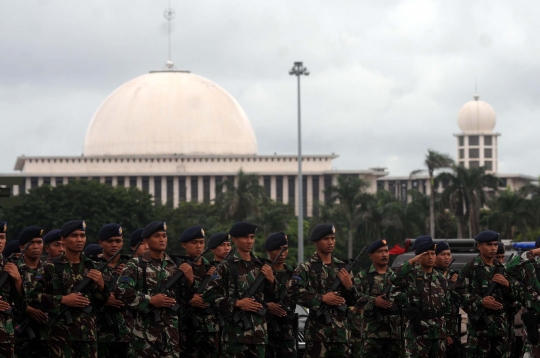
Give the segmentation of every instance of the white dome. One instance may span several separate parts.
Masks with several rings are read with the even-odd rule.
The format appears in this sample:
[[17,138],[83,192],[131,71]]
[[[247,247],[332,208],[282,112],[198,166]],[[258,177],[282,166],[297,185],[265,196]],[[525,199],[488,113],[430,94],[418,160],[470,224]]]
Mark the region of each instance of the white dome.
[[257,144],[253,129],[244,111],[234,98],[222,88],[207,79],[190,73],[177,71],[156,71],[136,78],[122,85],[107,97],[95,114],[87,130],[84,147],[84,155],[89,156],[116,155],[190,154],[216,154],[220,155],[241,154],[257,154]]
[[492,132],[496,123],[496,115],[494,110],[488,103],[479,100],[479,96],[475,94],[474,100],[466,103],[458,112],[458,124],[463,133]]

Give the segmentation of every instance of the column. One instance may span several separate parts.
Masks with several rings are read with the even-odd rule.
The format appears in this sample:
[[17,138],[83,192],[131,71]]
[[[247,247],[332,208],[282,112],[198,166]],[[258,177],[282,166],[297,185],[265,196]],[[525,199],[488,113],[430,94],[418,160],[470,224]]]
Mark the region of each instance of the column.
[[179,179],[178,177],[174,177],[173,180],[173,193],[174,197],[173,202],[173,207],[175,208],[179,206]]
[[306,194],[307,196],[306,207],[307,205],[306,215],[307,217],[311,217],[313,213],[313,186],[312,184],[313,176],[309,175],[311,176],[307,176],[306,184],[307,186]]
[[197,183],[198,181],[198,201],[199,203],[203,203],[204,201],[204,187],[203,176],[198,176]]
[[289,203],[288,190],[288,176],[283,176],[283,202],[284,204],[288,204]]
[[271,188],[270,192],[271,196],[270,194],[271,199],[275,201],[277,198],[276,189],[277,191],[276,182],[276,176],[272,174],[270,184]]
[[186,189],[186,202],[191,202],[191,177],[187,176],[185,177]]
[[216,178],[215,176],[211,176],[210,179],[210,189],[209,187],[210,193],[210,200],[211,202],[215,199],[216,195]]
[[167,202],[167,178],[164,176],[162,176],[161,179],[161,200],[164,206]]

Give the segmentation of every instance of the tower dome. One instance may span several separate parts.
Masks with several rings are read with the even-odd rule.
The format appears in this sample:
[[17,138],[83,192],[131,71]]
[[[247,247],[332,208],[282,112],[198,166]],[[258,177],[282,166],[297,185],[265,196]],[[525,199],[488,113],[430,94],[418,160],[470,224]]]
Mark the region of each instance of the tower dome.
[[106,98],[94,115],[87,131],[84,146],[84,156],[120,155],[214,154],[219,155],[234,155],[257,154],[257,144],[254,132],[248,117],[235,99],[221,87],[207,79],[187,72],[168,70],[151,72],[136,78],[122,85]]
[[495,127],[496,121],[496,115],[494,109],[486,102],[479,100],[479,96],[476,94],[473,101],[468,102],[458,111],[458,124],[463,133],[491,133]]

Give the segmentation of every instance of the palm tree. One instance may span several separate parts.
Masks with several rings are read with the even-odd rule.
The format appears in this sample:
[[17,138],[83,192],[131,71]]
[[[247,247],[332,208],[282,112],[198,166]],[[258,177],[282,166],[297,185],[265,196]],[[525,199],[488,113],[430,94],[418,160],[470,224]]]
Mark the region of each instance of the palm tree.
[[532,201],[525,198],[522,193],[511,191],[508,189],[501,193],[498,197],[494,198],[488,205],[490,210],[487,214],[487,222],[490,228],[496,229],[500,232],[503,239],[507,239],[514,240],[516,229],[523,233],[527,231],[529,224],[533,219],[531,208]]
[[410,176],[413,176],[422,172],[428,172],[430,181],[430,235],[435,238],[435,204],[436,188],[434,180],[434,172],[439,169],[448,168],[452,166],[454,162],[452,158],[449,155],[437,152],[438,151],[428,150],[428,154],[426,155],[424,163],[427,169],[422,169],[411,172]]
[[462,172],[468,170],[463,167],[458,167],[454,166],[453,173],[445,172],[441,173],[437,176],[435,181],[436,183],[443,182],[447,182],[448,184],[443,191],[442,196],[442,204],[450,209],[453,213],[457,220],[457,235],[460,239],[465,237],[464,229],[466,228],[466,220],[468,216],[468,198],[465,192],[462,180],[466,174]]
[[398,234],[403,231],[403,225],[401,217],[403,209],[403,203],[395,198],[391,193],[385,190],[380,190],[374,195],[367,196],[366,205],[366,209],[362,214],[362,219],[361,230],[363,235],[367,238],[371,240],[382,238],[388,238],[393,233],[402,238],[404,237]]

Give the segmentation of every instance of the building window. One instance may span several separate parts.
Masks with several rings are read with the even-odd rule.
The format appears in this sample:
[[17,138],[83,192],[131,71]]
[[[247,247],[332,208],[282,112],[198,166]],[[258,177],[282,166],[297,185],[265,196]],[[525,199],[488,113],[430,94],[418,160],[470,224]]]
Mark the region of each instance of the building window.
[[418,182],[417,180],[413,180],[412,183],[412,189],[417,190],[418,190]]
[[100,177],[91,177],[91,180],[94,181],[98,182],[99,184],[100,180]]
[[38,185],[38,178],[36,177],[32,177],[31,180],[30,184],[30,188],[36,188]]
[[463,159],[464,157],[464,149],[459,149],[459,159]]
[[166,187],[167,193],[167,206],[172,207],[174,203],[174,177],[170,176],[168,176],[166,180],[168,181],[166,181],[167,189]]
[[191,182],[191,201],[193,202],[197,202],[198,200],[198,177],[192,177],[190,178]]
[[185,202],[186,200],[186,181],[185,177],[180,177],[179,180],[179,201],[181,202]]
[[484,136],[484,145],[487,146],[491,146],[492,144],[492,136]]
[[215,193],[216,197],[220,194],[221,194],[223,188],[221,187],[223,180],[224,179],[220,176],[216,176],[218,177],[215,177]]
[[391,195],[395,197],[396,195],[396,186],[395,181],[389,181],[388,184],[389,191]]
[[460,167],[464,167],[465,166],[464,161],[459,161],[459,165]]
[[319,193],[319,177],[317,176],[313,176],[312,179],[312,196],[313,210],[313,214],[314,216],[318,216],[319,212],[318,208],[320,200]]
[[263,182],[266,195],[270,198],[271,196],[271,177],[269,176],[264,176],[263,178]]
[[384,189],[384,181],[380,180],[378,181],[377,182],[377,191],[385,190]]
[[405,181],[401,183],[401,200],[403,203],[407,203],[407,182]]
[[49,177],[44,177],[43,180],[43,185],[51,185],[51,178]]
[[492,158],[492,148],[484,148],[484,158]]
[[484,163],[484,167],[486,171],[491,171],[493,170],[492,161],[485,161]]
[[331,199],[331,193],[329,190],[329,189],[332,185],[332,176],[330,175],[325,175],[324,178],[324,184],[325,192],[324,197],[325,203],[329,203]]
[[288,199],[289,205],[294,205],[295,203],[295,177],[293,176],[289,176],[288,179]]
[[105,180],[105,184],[109,186],[112,186],[112,177],[106,177]]
[[55,179],[55,185],[58,186],[63,185],[63,178],[59,177],[58,177],[56,178]]
[[208,176],[204,176],[203,179],[203,202],[206,203],[210,203],[210,177]]
[[477,148],[469,148],[469,158],[475,158],[473,159],[479,158],[479,149]]
[[460,136],[458,140],[459,140],[459,146],[462,146],[460,147],[464,146],[464,137],[462,136]]
[[137,177],[133,177],[133,176],[129,178],[129,187],[134,188],[138,187],[137,186]]
[[469,145],[472,146],[478,146],[479,144],[479,136],[469,136]]
[[121,187],[125,187],[125,178],[123,177],[118,177],[117,180],[117,186]]
[[161,196],[162,192],[161,187],[161,177],[154,177],[154,200],[155,204],[159,204],[160,205],[162,204],[162,200]]
[[479,161],[470,161],[469,164],[469,168],[479,168]]
[[143,192],[148,193],[149,193],[149,177],[147,176],[143,176],[142,179],[142,188]]
[[276,176],[276,201],[282,203],[283,201],[283,177],[281,176]]

